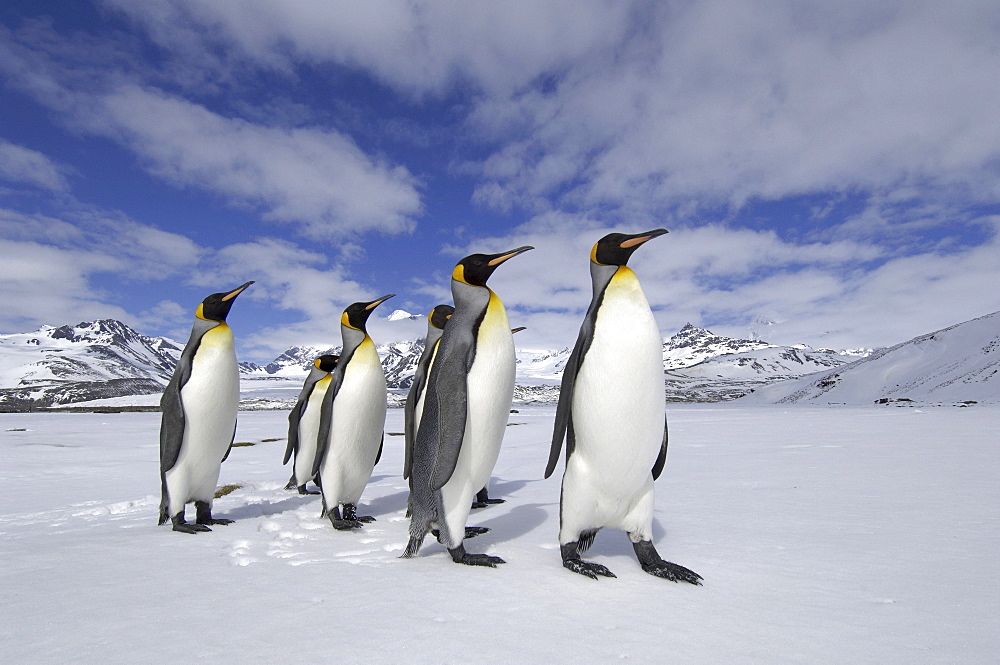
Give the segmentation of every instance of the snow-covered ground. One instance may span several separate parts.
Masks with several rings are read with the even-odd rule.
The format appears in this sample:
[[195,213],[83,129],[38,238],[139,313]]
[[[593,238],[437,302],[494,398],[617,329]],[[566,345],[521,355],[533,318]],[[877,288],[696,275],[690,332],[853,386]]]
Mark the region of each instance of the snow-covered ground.
[[606,564],[619,578],[594,581],[562,569],[557,546],[559,479],[542,480],[554,407],[517,407],[494,476],[492,493],[508,502],[473,512],[470,522],[493,530],[467,543],[468,550],[503,556],[509,563],[496,569],[459,566],[430,537],[416,559],[398,559],[407,540],[406,486],[402,478],[402,410],[389,410],[385,453],[362,500],[361,511],[378,519],[358,532],[336,532],[320,517],[319,499],[282,490],[290,469],[280,466],[287,424],[284,411],[241,412],[236,441],[255,445],[236,447],[223,467],[220,483],[243,486],[217,501],[215,514],[237,520],[206,534],[186,535],[155,526],[159,491],[156,413],[88,414],[0,414],[0,584],[0,658],[4,663],[275,662],[360,663],[994,663],[1000,651],[1000,483],[997,478],[1000,408],[833,408],[670,405],[671,445],[665,472],[657,483],[656,543],[662,555],[705,576],[702,588],[659,580],[642,572],[623,533],[602,531],[587,558]]

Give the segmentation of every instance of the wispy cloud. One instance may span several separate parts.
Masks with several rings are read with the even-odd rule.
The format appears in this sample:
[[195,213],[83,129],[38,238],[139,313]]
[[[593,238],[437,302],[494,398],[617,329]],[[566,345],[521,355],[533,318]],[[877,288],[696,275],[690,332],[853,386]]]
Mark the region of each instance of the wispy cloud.
[[58,164],[40,152],[0,139],[0,180],[22,183],[57,192],[67,191],[68,187],[65,175],[66,168]]
[[10,81],[59,114],[68,127],[113,139],[130,149],[149,172],[180,187],[189,187],[213,193],[236,206],[260,212],[262,219],[290,224],[303,235],[312,239],[335,240],[370,231],[397,233],[411,230],[422,209],[418,180],[404,167],[367,155],[347,136],[329,128],[271,126],[227,116],[153,86],[137,83],[135,73],[122,69],[107,71],[87,64],[68,65],[52,53],[51,35],[35,24],[29,32],[0,34],[0,70]]

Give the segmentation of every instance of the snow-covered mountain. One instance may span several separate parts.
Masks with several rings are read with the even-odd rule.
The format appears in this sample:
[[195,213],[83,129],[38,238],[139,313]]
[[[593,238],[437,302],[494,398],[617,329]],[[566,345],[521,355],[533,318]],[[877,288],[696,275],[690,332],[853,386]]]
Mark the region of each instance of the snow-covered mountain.
[[676,334],[664,342],[663,347],[664,369],[668,370],[692,366],[720,355],[737,353],[774,347],[775,345],[759,340],[739,339],[715,335],[707,329],[696,327],[687,322]]
[[939,403],[956,404],[978,402],[1000,402],[1000,311],[992,314],[923,335],[829,371],[760,388],[744,399],[748,403],[793,403],[797,402],[830,404],[913,403]]
[[148,337],[115,320],[100,320],[59,327],[43,326],[34,332],[0,335],[0,410],[16,410],[127,395],[140,395],[160,392],[167,382],[180,355],[182,345],[163,337]]
[[[944,370],[915,360],[913,370],[900,380],[897,369],[880,373],[884,363],[898,363],[903,351],[877,363],[886,354],[901,347],[920,346],[922,358],[934,342],[954,337],[953,329],[972,330],[973,321],[879,352],[860,361],[852,353],[775,345],[759,340],[728,338],[688,324],[662,344],[667,400],[716,402],[735,399],[755,390],[755,400],[856,402],[884,398],[896,400],[924,380],[952,386],[949,393],[943,387],[921,388],[913,394],[940,393],[940,399],[978,399],[959,390],[964,384],[986,381],[969,378],[997,368],[977,369],[972,358],[943,357]],[[45,326],[34,332],[0,336],[0,410],[21,410],[131,395],[153,395],[160,392],[168,380],[183,345],[170,339],[147,337],[112,319],[69,326]],[[291,400],[315,358],[325,353],[338,353],[340,348],[306,346],[289,349],[264,366],[241,361],[241,373],[248,391],[277,390]],[[517,353],[517,401],[554,402],[570,350],[518,349]],[[420,339],[377,346],[390,389],[405,391],[410,385],[424,342]],[[995,330],[999,314],[977,319],[983,347],[999,344]],[[872,369],[855,379],[855,366]],[[789,382],[805,375],[811,377],[798,383]]]

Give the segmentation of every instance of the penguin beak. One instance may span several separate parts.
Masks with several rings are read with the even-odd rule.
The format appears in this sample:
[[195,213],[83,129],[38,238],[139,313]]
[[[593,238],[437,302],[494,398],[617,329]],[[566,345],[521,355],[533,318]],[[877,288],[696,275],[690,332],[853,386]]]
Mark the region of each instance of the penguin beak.
[[225,302],[234,299],[244,290],[255,282],[254,280],[251,280],[223,296],[221,300]]
[[667,229],[660,228],[650,231],[644,233],[636,234],[621,243],[620,247],[624,249],[628,249],[639,246],[652,239],[668,233]]
[[388,294],[376,300],[372,301],[366,305],[365,309],[369,311],[372,310],[383,302],[395,296],[395,294]]
[[512,334],[522,331],[526,329],[527,328],[523,326],[521,327],[513,328],[511,331]]
[[487,264],[491,267],[495,267],[516,256],[527,251],[534,249],[534,246],[523,246],[512,250],[495,255]]

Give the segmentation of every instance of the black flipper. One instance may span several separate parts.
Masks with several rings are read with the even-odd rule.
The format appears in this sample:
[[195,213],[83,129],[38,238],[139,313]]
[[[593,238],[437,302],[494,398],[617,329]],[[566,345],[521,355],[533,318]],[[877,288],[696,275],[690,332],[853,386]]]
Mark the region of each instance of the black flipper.
[[[603,299],[605,291],[614,271],[611,271],[601,287],[599,293],[593,300],[585,316],[574,348],[563,370],[550,453],[544,477],[549,478],[557,465],[564,441],[572,428],[572,405],[576,379],[594,337],[597,313]],[[572,447],[567,448],[567,461],[572,452]]]
[[297,453],[299,445],[298,436],[299,424],[309,399],[317,383],[327,376],[327,372],[314,368],[307,377],[295,403],[288,417],[289,425],[286,448],[282,464],[287,464],[293,453]]
[[476,327],[468,330],[458,326],[449,326],[444,333],[449,342],[442,341],[433,370],[435,381],[429,389],[434,389],[437,395],[438,415],[437,424],[438,444],[436,457],[430,479],[430,488],[434,491],[440,490],[450,479],[456,467],[464,437],[468,403],[468,374],[475,357],[475,341]]
[[289,424],[286,449],[283,458],[282,465],[287,464],[292,456],[293,452],[297,452],[298,446],[298,436],[299,422],[301,418],[305,403],[300,397],[299,401],[295,404],[288,416]]
[[382,438],[373,466],[377,465],[381,458],[383,450],[384,444],[384,433],[383,431]]
[[[177,516],[169,516],[169,503],[165,475],[176,463],[182,446],[185,420],[181,394],[181,390],[190,378],[193,358],[199,346],[202,337],[212,326],[199,325],[197,319],[190,337],[184,348],[172,375],[160,399],[161,423],[159,435],[160,450],[161,501],[158,525],[162,525]],[[185,523],[181,514],[181,524]]]
[[428,370],[433,353],[434,345],[439,344],[439,339],[429,349],[425,348],[419,360],[404,407],[404,457],[403,478],[408,479],[412,470],[413,458],[413,448],[416,437],[415,427],[416,413],[416,406],[426,387],[428,376]]
[[659,477],[664,467],[667,453],[668,441],[668,427],[665,415],[664,432],[660,451],[652,469],[652,476],[655,481]]
[[233,444],[235,440],[235,436],[236,430],[238,423],[234,427],[233,433],[231,437],[230,443],[220,463],[225,462],[232,450]]

